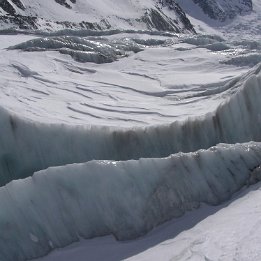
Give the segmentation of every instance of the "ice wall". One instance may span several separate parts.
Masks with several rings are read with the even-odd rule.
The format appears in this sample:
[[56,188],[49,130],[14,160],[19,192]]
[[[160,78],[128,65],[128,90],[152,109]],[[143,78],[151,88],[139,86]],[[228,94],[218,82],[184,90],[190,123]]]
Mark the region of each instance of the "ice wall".
[[26,260],[46,254],[54,248],[62,247],[76,241],[81,237],[90,238],[112,233],[117,238],[122,240],[134,238],[143,234],[157,225],[171,218],[180,216],[187,210],[199,207],[200,203],[217,204],[227,199],[235,192],[251,180],[251,176],[261,163],[261,143],[252,143],[229,145],[222,144],[209,149],[187,154],[179,153],[166,158],[158,159],[143,159],[120,162],[108,161],[94,161],[82,164],[76,164],[51,168],[36,173],[31,177],[21,180],[13,181],[0,189],[0,260],[9,261],[15,261]]
[[145,158],[161,158],[180,151],[188,152],[211,147],[221,142],[226,143],[232,143],[252,141],[261,141],[261,108],[260,104],[261,90],[261,64],[240,79],[233,80],[226,87],[232,96],[214,112],[200,118],[190,118],[184,122],[177,122],[167,125],[128,129],[112,128],[108,127],[82,126],[75,127],[63,125],[51,125],[28,121],[11,114],[3,109],[0,110],[0,184],[3,185],[14,179],[24,178],[31,175],[36,171],[50,167],[73,163],[86,162],[93,159],[110,160],[123,160]]

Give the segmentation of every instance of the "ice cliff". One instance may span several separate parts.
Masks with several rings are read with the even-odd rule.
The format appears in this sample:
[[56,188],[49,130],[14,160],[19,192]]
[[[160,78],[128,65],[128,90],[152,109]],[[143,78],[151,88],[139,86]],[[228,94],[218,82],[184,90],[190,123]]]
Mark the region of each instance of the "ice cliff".
[[0,145],[0,184],[3,185],[14,179],[24,178],[30,176],[36,171],[49,167],[92,160],[123,160],[145,158],[155,158],[165,157],[178,152],[189,152],[201,149],[206,149],[219,143],[232,143],[252,141],[261,141],[261,127],[260,123],[261,115],[260,103],[261,87],[261,65],[258,65],[247,74],[232,81],[226,87],[231,94],[227,101],[220,105],[216,111],[199,118],[190,118],[184,122],[176,122],[164,125],[125,129],[108,127],[85,127],[81,126],[73,127],[65,125],[43,124],[22,119],[2,109],[0,111]]
[[251,181],[251,175],[261,163],[261,143],[249,143],[247,144],[227,145],[223,144],[209,149],[187,154],[179,153],[166,158],[158,159],[144,159],[121,162],[107,161],[96,161],[51,168],[36,173],[31,177],[21,180],[14,181],[5,186],[0,188],[0,226],[1,230],[0,245],[0,260],[11,261],[26,260],[44,255],[55,248],[66,246],[82,237],[89,238],[111,234],[120,240],[133,238],[143,234],[157,225],[171,218],[180,216],[187,210],[199,207],[200,203],[217,204],[228,199],[235,192]]

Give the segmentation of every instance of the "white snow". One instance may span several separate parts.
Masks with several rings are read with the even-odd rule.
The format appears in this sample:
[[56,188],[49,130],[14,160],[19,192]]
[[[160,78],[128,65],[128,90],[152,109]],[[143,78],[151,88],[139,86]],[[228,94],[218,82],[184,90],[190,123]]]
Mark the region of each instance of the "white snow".
[[[2,75],[0,81],[2,88],[0,99],[2,106],[24,117],[43,122],[53,123],[60,122],[68,124],[95,125],[104,125],[128,127],[168,123],[178,120],[183,120],[190,116],[199,116],[214,110],[228,96],[222,91],[224,85],[231,79],[247,71],[249,65],[258,63],[260,56],[253,53],[258,52],[247,46],[240,46],[216,36],[191,36],[183,35],[179,37],[175,35],[169,36],[129,33],[120,33],[108,36],[106,31],[100,36],[87,36],[83,39],[77,36],[57,36],[47,37],[20,44],[20,48],[30,48],[39,52],[26,52],[14,50],[1,49],[0,71]],[[3,35],[3,48],[7,48],[7,43],[18,41],[20,37]],[[250,56],[243,65],[233,60],[235,55]],[[75,61],[66,53],[78,61],[111,62],[117,58],[117,61],[107,64],[79,63]],[[61,43],[61,39],[67,39],[68,43]],[[151,42],[158,43],[151,47]],[[257,44],[257,40],[252,43]],[[225,65],[224,63],[235,65]]]
[[[260,183],[258,185],[240,194],[237,199],[226,204],[220,206],[213,209],[209,207],[203,207],[202,212],[217,212],[207,217],[190,229],[181,233],[176,237],[163,242],[157,245],[141,254],[126,260],[144,261],[155,260],[199,260],[221,260],[228,261],[233,260],[256,261],[260,260],[260,243],[261,239],[260,234],[260,215],[261,207],[260,203],[261,197]],[[63,253],[60,257],[58,254],[55,260],[64,260]],[[54,260],[50,255],[50,259],[46,258],[42,260]],[[186,219],[177,223],[186,222]],[[73,250],[69,251],[68,257]],[[87,257],[89,255],[85,253]]]
[[144,12],[147,8],[151,8],[155,6],[152,0],[135,1],[135,4],[133,1],[129,0],[124,1],[124,2],[116,0],[106,0],[108,1],[101,0],[91,1],[77,0],[75,4],[70,3],[73,9],[68,9],[52,0],[47,0],[43,1],[39,0],[35,0],[33,4],[30,0],[23,0],[25,7],[31,7],[26,9],[26,15],[28,11],[32,15],[36,15],[40,17],[55,21],[66,21],[79,22],[83,21],[94,22],[98,22],[106,17],[110,22],[110,20],[119,21],[119,19],[128,18],[133,20],[140,17]]

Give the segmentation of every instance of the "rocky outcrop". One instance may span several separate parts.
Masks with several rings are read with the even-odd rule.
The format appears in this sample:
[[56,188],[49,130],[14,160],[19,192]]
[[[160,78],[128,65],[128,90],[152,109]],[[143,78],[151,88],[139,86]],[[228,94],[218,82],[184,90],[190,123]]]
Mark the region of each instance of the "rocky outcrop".
[[237,15],[241,15],[252,11],[253,7],[252,0],[203,0],[205,1],[199,0],[190,0],[192,1],[200,7],[206,15],[213,19],[223,22],[227,20],[228,19],[232,19],[236,17]]
[[227,0],[208,0],[204,1],[200,0],[192,0],[201,7],[204,12],[205,13],[211,18],[217,20],[224,21],[227,19],[231,19],[235,18],[235,16],[239,14],[243,14],[251,11],[253,7],[252,4],[252,0],[239,0],[235,1]]
[[[53,0],[52,6],[47,5],[40,0],[36,0],[32,2],[28,1],[12,0],[0,0],[0,28],[5,28],[13,27],[21,29],[31,29],[58,30],[67,28],[76,29],[90,29],[94,30],[115,28],[116,29],[130,29],[141,30],[139,29],[150,30],[167,31],[179,33],[182,32],[190,32],[195,33],[194,29],[186,15],[179,5],[174,0],[151,0],[151,2],[145,3],[141,0],[131,3],[126,3],[126,7],[123,11],[127,11],[135,15],[126,17],[124,13],[111,11],[110,8],[104,12],[98,4],[97,6],[90,0]],[[117,2],[104,0],[107,6],[117,5]],[[48,7],[51,11],[52,18],[49,16]],[[119,23],[115,22],[119,19]],[[134,10],[128,10],[132,8]],[[94,13],[92,15],[92,9]]]
[[[72,7],[69,3],[68,4],[66,0],[55,0],[55,2],[61,5],[66,7],[67,8],[71,9]],[[76,2],[76,0],[70,0],[71,3],[75,4]]]
[[185,13],[182,8],[181,8],[179,4],[177,4],[175,0],[159,0],[158,4],[162,7],[166,7],[176,13],[180,20],[187,30],[195,32],[194,28],[190,21],[187,17]]

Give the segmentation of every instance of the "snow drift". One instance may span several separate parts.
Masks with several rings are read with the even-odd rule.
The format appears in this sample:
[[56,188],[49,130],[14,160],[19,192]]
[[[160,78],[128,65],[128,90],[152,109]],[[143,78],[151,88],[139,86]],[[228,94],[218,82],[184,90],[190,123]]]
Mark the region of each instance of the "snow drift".
[[0,189],[0,225],[1,229],[0,246],[0,260],[15,261],[26,260],[46,254],[54,248],[63,247],[77,240],[81,237],[88,238],[100,236],[112,233],[118,239],[130,239],[141,235],[160,223],[174,217],[179,217],[186,211],[198,207],[201,202],[209,204],[217,204],[227,199],[235,192],[251,180],[251,175],[261,163],[261,143],[250,143],[246,144],[228,145],[223,144],[209,149],[187,154],[180,153],[163,159],[141,159],[137,161],[116,162],[112,161],[97,161],[52,168],[35,173],[33,177],[12,182]]
[[58,124],[44,124],[25,120],[2,109],[0,111],[0,174],[0,184],[3,185],[12,180],[28,177],[36,171],[45,169],[51,166],[58,166],[73,163],[86,162],[93,159],[102,160],[123,160],[145,158],[156,158],[165,157],[178,152],[189,152],[201,149],[206,149],[219,143],[232,143],[252,141],[261,141],[261,110],[260,106],[261,86],[261,64],[247,74],[230,82],[227,86],[224,86],[230,94],[230,98],[218,107],[217,111],[198,118],[190,118],[184,122],[175,122],[171,124],[138,128],[119,128],[91,126],[79,126],[74,127]]

